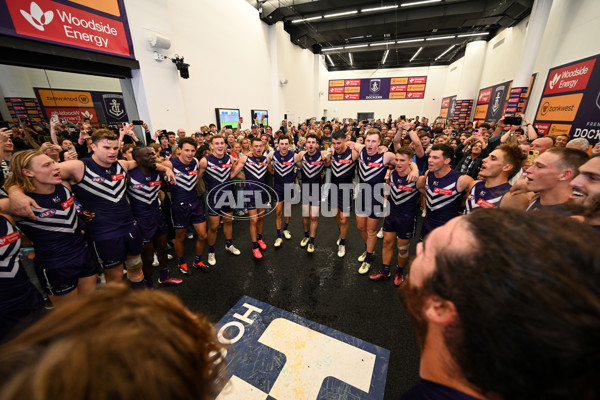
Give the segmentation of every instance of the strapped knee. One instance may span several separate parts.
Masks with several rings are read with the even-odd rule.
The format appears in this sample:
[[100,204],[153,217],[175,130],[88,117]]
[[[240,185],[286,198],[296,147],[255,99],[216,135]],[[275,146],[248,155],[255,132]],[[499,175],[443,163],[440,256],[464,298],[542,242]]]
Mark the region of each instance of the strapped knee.
[[408,244],[404,246],[397,246],[398,250],[398,253],[399,257],[404,258],[408,258],[409,254],[409,252],[410,244]]
[[140,256],[126,260],[125,263],[128,279],[133,282],[138,282],[143,279],[142,264],[142,260]]

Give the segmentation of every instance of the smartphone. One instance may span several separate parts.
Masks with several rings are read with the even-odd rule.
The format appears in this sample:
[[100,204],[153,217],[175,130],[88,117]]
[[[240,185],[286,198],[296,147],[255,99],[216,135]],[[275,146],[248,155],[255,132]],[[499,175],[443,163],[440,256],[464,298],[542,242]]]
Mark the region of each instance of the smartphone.
[[141,120],[132,120],[131,124],[135,126],[135,125],[139,125],[139,126],[143,125],[143,121]]
[[539,151],[537,150],[529,150],[527,160],[528,164],[532,165],[533,163],[539,155]]
[[388,114],[390,115],[387,117],[391,119],[392,118],[392,114]]
[[326,117],[324,115],[321,119],[321,121],[325,122],[326,121]]
[[405,115],[401,115],[400,117],[401,121],[405,121],[406,120],[406,116]]
[[59,123],[59,118],[58,114],[54,113],[51,116],[51,120],[57,122],[55,123]]
[[287,120],[288,116],[287,118],[287,114],[284,114],[284,119]]
[[522,124],[522,117],[516,117],[506,116],[504,119],[504,124],[506,125],[510,125],[521,126]]
[[482,129],[480,128],[478,128],[474,130],[474,134],[480,136],[481,136],[482,132]]
[[232,125],[225,125],[225,129],[232,129]]
[[69,145],[71,146],[68,146],[68,151],[76,152],[76,150],[74,146],[73,145]]

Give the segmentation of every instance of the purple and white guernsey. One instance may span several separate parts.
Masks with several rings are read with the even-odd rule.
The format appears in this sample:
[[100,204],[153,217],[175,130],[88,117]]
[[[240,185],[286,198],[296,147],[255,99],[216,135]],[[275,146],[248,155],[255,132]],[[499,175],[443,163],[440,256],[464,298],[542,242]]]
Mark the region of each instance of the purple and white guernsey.
[[420,193],[416,186],[416,182],[408,182],[407,176],[400,176],[395,169],[390,176],[390,194],[388,199],[390,204],[390,215],[400,215],[410,217],[416,216],[419,207]]
[[478,208],[493,208],[498,207],[504,195],[510,190],[511,186],[508,182],[494,187],[486,188],[484,181],[479,181],[473,186],[469,194],[466,204],[465,214],[468,214]]
[[375,184],[384,182],[387,171],[387,167],[384,163],[384,153],[376,153],[373,155],[368,155],[366,147],[361,150],[359,157],[359,175],[361,183]]
[[197,159],[193,158],[189,165],[184,164],[178,157],[171,159],[173,170],[176,177],[176,184],[171,186],[172,202],[176,204],[186,203],[191,204],[197,201],[196,187],[198,170],[198,163]]
[[427,174],[425,187],[426,193],[427,211],[423,226],[422,236],[439,226],[443,225],[448,221],[458,215],[462,200],[462,193],[457,191],[457,187],[458,179],[463,175],[455,170],[451,170],[444,176],[438,179],[431,171]]
[[311,183],[315,183],[322,184],[321,174],[324,168],[325,163],[322,158],[320,151],[316,151],[314,155],[310,155],[306,151],[302,157],[302,184]]
[[127,189],[127,194],[130,201],[133,214],[136,220],[153,217],[157,215],[157,213],[162,215],[159,206],[158,196],[161,188],[161,184],[160,173],[154,169],[149,176],[144,175],[137,167],[129,172],[129,181]]
[[91,158],[85,158],[81,160],[84,164],[84,173],[81,181],[71,187],[77,199],[82,205],[85,210],[95,213],[93,220],[85,225],[94,240],[108,239],[128,233],[133,222],[133,217],[128,200],[125,194],[127,173],[118,161],[107,168],[100,166]]
[[355,174],[356,164],[352,157],[353,153],[352,149],[348,147],[344,152],[340,154],[334,151],[331,158],[331,169],[332,173],[331,178],[331,182],[335,184],[346,183],[352,183]]

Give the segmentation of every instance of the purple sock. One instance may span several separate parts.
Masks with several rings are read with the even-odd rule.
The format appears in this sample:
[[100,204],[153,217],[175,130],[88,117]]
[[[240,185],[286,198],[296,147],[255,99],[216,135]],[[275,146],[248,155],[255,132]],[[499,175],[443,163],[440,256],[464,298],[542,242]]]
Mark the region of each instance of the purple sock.
[[366,253],[366,257],[364,261],[364,262],[369,263],[372,261],[373,253],[368,252]]
[[201,261],[201,255],[195,255],[194,262],[195,264],[199,264]]
[[262,240],[262,234],[257,234],[257,241]]
[[164,268],[159,271],[159,278],[161,282],[163,282],[169,279],[169,272],[168,268]]
[[209,245],[208,253],[215,253],[215,246],[213,245]]
[[397,265],[396,266],[396,271],[399,272],[402,276],[404,272],[404,268]]
[[282,238],[282,231],[281,229],[277,229],[277,236],[278,238]]
[[309,239],[309,243],[312,244],[314,244],[315,240],[315,239],[314,237],[310,237]]
[[258,249],[259,247],[257,242],[252,242],[252,248],[254,249]]
[[131,288],[135,290],[140,290],[145,288],[146,286],[145,281],[143,280],[139,282],[135,282],[129,281],[130,285]]
[[153,280],[151,279],[146,279],[144,280],[145,286],[149,289],[153,289],[154,287]]
[[307,232],[304,232],[304,236],[305,238],[309,238],[309,232],[305,231]]
[[387,275],[391,274],[390,273],[390,266],[388,265],[383,264],[382,267],[381,272]]
[[283,228],[283,230],[288,230],[288,223],[284,223]]
[[345,240],[344,238],[340,238],[339,245],[345,245]]
[[226,239],[226,246],[228,247],[232,246],[233,242],[233,240],[231,239]]
[[184,257],[178,257],[178,263],[179,265],[184,264],[185,264],[185,260]]

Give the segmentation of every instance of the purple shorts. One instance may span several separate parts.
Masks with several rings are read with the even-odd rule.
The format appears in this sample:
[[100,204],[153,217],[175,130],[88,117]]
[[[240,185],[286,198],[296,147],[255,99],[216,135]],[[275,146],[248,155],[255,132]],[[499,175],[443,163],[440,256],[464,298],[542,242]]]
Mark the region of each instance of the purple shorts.
[[302,205],[308,205],[317,207],[320,206],[322,186],[322,184],[317,182],[311,183],[303,182],[301,186]]
[[89,277],[95,275],[98,271],[98,267],[86,245],[86,251],[82,252],[81,257],[68,263],[58,263],[34,261],[35,272],[42,286],[44,287],[47,294],[58,296],[66,294],[74,290],[77,286],[79,278]]
[[138,224],[142,238],[143,245],[150,243],[156,237],[167,234],[167,228],[165,220],[162,214],[158,209],[154,216],[150,217],[135,217]]
[[[332,209],[337,209],[343,213],[348,214],[351,212],[353,203],[353,188],[352,184],[347,188],[337,185],[349,185],[347,184],[334,184],[332,191],[328,197],[330,205]],[[332,194],[334,189],[337,195],[337,205],[333,204],[334,197]],[[338,186],[337,190],[334,188]]]
[[379,198],[374,195],[372,191],[378,190],[371,185],[360,183],[356,194],[355,209],[356,216],[367,216],[372,219],[378,219],[385,216],[384,204],[378,199],[383,198],[383,192],[381,192]]
[[200,200],[196,199],[191,203],[172,203],[172,213],[173,227],[176,229],[187,229],[189,225],[192,225],[206,222],[206,219],[202,205]]
[[384,220],[383,227],[383,232],[394,232],[399,239],[411,239],[414,235],[415,230],[416,226],[416,216],[393,215],[391,214],[386,216]]
[[209,191],[206,198],[207,204],[207,212],[209,216],[221,216],[224,214],[232,213],[233,209],[231,206],[231,200],[235,200],[235,196],[233,192],[230,187],[226,187],[220,188],[217,187]]
[[92,247],[100,265],[104,269],[108,269],[116,267],[125,262],[127,256],[133,256],[141,254],[143,247],[143,240],[136,221],[134,221],[129,231],[121,236],[103,240],[96,240],[92,242]]
[[270,207],[270,201],[272,200],[266,190],[261,188],[256,188],[252,189],[246,188],[244,191],[244,198],[247,200],[246,205],[247,210],[264,209]]

